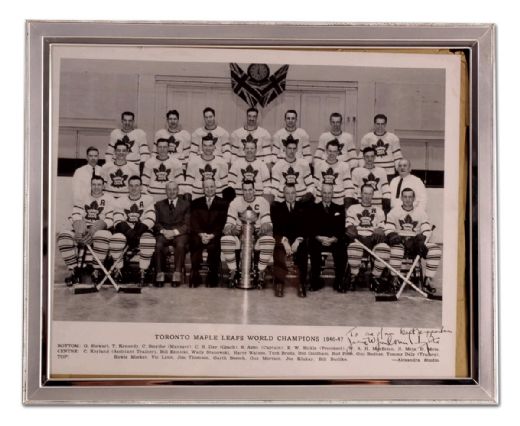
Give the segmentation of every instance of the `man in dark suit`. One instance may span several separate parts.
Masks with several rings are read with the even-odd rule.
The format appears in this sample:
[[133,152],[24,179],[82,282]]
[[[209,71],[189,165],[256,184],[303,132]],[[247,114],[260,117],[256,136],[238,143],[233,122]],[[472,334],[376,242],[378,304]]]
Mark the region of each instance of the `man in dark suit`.
[[216,195],[216,182],[212,179],[205,179],[203,182],[203,189],[205,196],[194,200],[191,206],[191,226],[190,245],[192,270],[190,280],[190,287],[195,287],[202,283],[201,277],[199,272],[202,261],[202,254],[205,247],[208,254],[208,264],[209,270],[206,282],[206,286],[211,287],[216,287],[219,281],[220,241],[227,215],[227,203],[221,198]]
[[293,185],[288,185],[284,187],[284,201],[274,202],[271,207],[271,217],[273,224],[273,233],[276,243],[273,254],[274,258],[274,268],[275,296],[279,297],[283,296],[285,278],[288,272],[287,260],[291,259],[298,268],[299,276],[299,285],[298,294],[301,298],[306,296],[307,257],[307,242],[306,244],[307,230],[304,221],[305,210],[302,202],[296,201],[296,187]]
[[309,247],[311,263],[311,282],[310,291],[315,291],[319,290],[323,287],[323,283],[320,278],[321,266],[321,255],[322,251],[327,251],[332,252],[335,272],[334,289],[338,291],[342,291],[346,259],[345,251],[345,207],[332,203],[333,187],[325,183],[322,187],[322,201],[316,204],[312,210],[310,216],[309,229],[310,233],[309,242]]
[[188,201],[178,197],[178,185],[175,181],[171,181],[166,184],[166,191],[167,199],[155,203],[156,219],[155,231],[156,235],[156,284],[159,286],[164,286],[165,276],[164,270],[166,261],[166,255],[169,246],[174,246],[174,258],[175,270],[173,274],[172,285],[175,287],[181,284],[181,272],[184,266],[186,247],[189,238],[190,220],[190,205]]

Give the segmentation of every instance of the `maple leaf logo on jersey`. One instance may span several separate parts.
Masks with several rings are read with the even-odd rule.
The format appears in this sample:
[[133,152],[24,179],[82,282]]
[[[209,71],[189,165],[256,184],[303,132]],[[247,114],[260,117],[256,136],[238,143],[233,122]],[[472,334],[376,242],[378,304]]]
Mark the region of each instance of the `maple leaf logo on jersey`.
[[389,145],[388,143],[384,143],[384,141],[380,139],[379,138],[377,142],[374,146],[373,144],[373,147],[376,151],[376,156],[381,157],[383,157],[387,155],[388,147],[389,149]]
[[338,173],[334,173],[334,171],[330,166],[326,171],[322,172],[322,179],[324,184],[336,185],[336,180],[338,176]]
[[257,146],[258,139],[253,137],[251,133],[249,133],[245,139],[240,139],[243,145],[244,150],[245,148],[246,143],[251,142],[252,142]]
[[[96,221],[100,219],[100,215],[103,210],[104,210],[104,206],[98,204],[97,200],[94,200],[90,205],[86,204],[84,207],[85,213],[85,219],[89,221]],[[104,204],[102,199],[101,204]]]
[[202,136],[202,141],[206,141],[208,140],[213,142],[215,145],[218,140],[218,136],[214,137],[213,136],[211,132],[208,133],[208,134],[203,137]]
[[380,180],[380,178],[377,178],[371,171],[366,178],[362,178],[364,185],[370,185],[375,189],[373,190],[377,190],[378,185]]
[[169,153],[177,153],[180,142],[181,141],[177,140],[173,135],[168,138],[168,142],[169,150],[168,148]]
[[357,213],[357,217],[360,223],[359,227],[370,228],[373,226],[373,221],[375,217],[374,209],[368,210],[369,209],[364,209],[362,213]]
[[242,180],[245,181],[252,181],[254,182],[258,173],[258,170],[256,170],[250,165],[248,165],[245,169],[241,169],[241,171],[243,178]]
[[155,173],[156,177],[156,181],[161,182],[166,182],[169,180],[168,178],[170,174],[171,170],[170,168],[166,168],[164,164],[162,162],[158,168],[154,168],[153,171]]
[[203,169],[199,169],[200,175],[201,173],[201,178],[203,181],[209,179],[214,180],[215,175],[217,171],[217,170],[212,168],[210,164],[206,164],[206,165]]
[[288,143],[295,143],[297,146],[299,142],[299,139],[294,138],[292,134],[289,134],[289,135],[286,139],[282,139],[282,143],[286,148]]
[[418,221],[413,221],[412,217],[411,217],[408,213],[402,221],[400,218],[399,223],[400,225],[402,230],[409,231],[414,231],[418,223]]
[[121,188],[126,186],[126,180],[128,179],[128,175],[124,174],[121,168],[118,168],[116,172],[110,174],[110,177],[112,181],[112,187],[117,188]]
[[127,222],[134,224],[135,224],[140,221],[140,219],[143,213],[143,209],[139,209],[137,205],[135,203],[131,205],[130,209],[126,209],[124,210],[127,218]]
[[295,171],[291,165],[287,170],[287,172],[282,172],[282,174],[285,179],[285,183],[288,184],[296,184],[300,173]]
[[126,135],[124,135],[122,139],[121,139],[116,142],[123,142],[128,147],[128,151],[131,151],[135,142],[134,140],[130,140],[128,136]]

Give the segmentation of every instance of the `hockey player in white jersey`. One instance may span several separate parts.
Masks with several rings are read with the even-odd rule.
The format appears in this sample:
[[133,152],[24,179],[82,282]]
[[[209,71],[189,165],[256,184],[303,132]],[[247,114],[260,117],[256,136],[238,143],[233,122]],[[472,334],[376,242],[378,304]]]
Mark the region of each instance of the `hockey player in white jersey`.
[[352,185],[351,173],[347,163],[338,160],[339,150],[339,141],[333,140],[326,144],[326,160],[317,160],[315,164],[314,175],[314,186],[316,190],[316,202],[321,202],[321,189],[324,183],[333,187],[332,202],[339,205],[344,205],[346,209],[352,204],[356,203],[353,183]]
[[241,244],[240,237],[242,233],[242,216],[246,210],[251,210],[255,212],[257,216],[254,226],[255,234],[254,250],[259,252],[257,284],[260,288],[263,286],[265,278],[265,270],[273,254],[275,243],[273,236],[273,228],[270,213],[270,207],[268,202],[262,197],[255,196],[255,191],[253,181],[245,181],[242,185],[242,190],[243,196],[236,197],[230,204],[228,209],[228,213],[221,240],[221,249],[223,257],[230,271],[229,286],[231,287],[237,284],[238,276],[237,272],[236,251],[241,249]]
[[409,159],[402,158],[398,163],[397,170],[399,175],[392,179],[390,183],[391,203],[392,208],[401,205],[401,191],[405,188],[409,188],[413,189],[415,194],[414,207],[426,211],[427,209],[427,194],[425,186],[422,180],[418,177],[412,174],[411,173],[411,163]]
[[159,201],[166,198],[165,188],[167,182],[175,180],[179,185],[184,183],[183,170],[182,164],[177,159],[173,158],[168,155],[168,142],[164,140],[160,140],[157,144],[157,154],[152,156],[145,164],[142,177],[143,192],[152,195],[155,202]]
[[235,191],[236,195],[242,195],[242,185],[244,181],[252,181],[254,184],[255,195],[260,196],[265,195],[271,202],[271,183],[269,170],[264,162],[256,157],[257,149],[256,143],[252,141],[247,141],[244,145],[245,157],[234,160],[231,168],[229,172],[229,186]]
[[115,145],[115,158],[114,162],[109,162],[104,164],[101,170],[101,174],[105,182],[105,192],[109,193],[116,199],[123,195],[128,193],[128,180],[130,176],[139,175],[139,167],[132,163],[126,160],[128,153],[128,145],[122,141],[118,141]]
[[214,154],[216,148],[214,139],[206,137],[202,141],[202,154],[190,157],[186,173],[186,180],[183,189],[183,194],[189,194],[193,200],[204,196],[203,181],[209,179],[215,181],[217,195],[222,196],[223,191],[228,187],[228,166],[224,159]]
[[[70,220],[70,225],[58,234],[57,246],[70,272],[70,276],[65,280],[68,285],[79,283],[81,271],[79,270],[80,264],[78,253],[80,247],[90,244],[101,262],[105,261],[109,248],[111,234],[109,230],[113,225],[114,198],[103,191],[104,182],[102,176],[94,175],[91,179],[91,193],[80,201],[75,202]],[[98,264],[93,262],[92,280],[95,284],[99,277]],[[88,262],[91,263],[90,252]]]
[[271,187],[271,192],[276,201],[285,201],[284,189],[287,185],[294,186],[296,191],[296,201],[308,202],[314,199],[314,184],[313,179],[309,165],[305,159],[297,158],[298,143],[293,140],[289,139],[284,142],[284,148],[285,158],[278,160],[272,168]]
[[375,165],[384,169],[385,169],[389,182],[395,174],[398,163],[402,156],[399,138],[395,134],[386,131],[387,119],[386,115],[382,114],[377,114],[374,118],[374,130],[364,135],[360,143],[360,148],[362,152],[365,147],[372,146],[376,152]]
[[233,162],[237,159],[245,157],[245,144],[248,142],[253,142],[256,147],[256,158],[264,162],[269,168],[272,163],[271,150],[271,135],[267,130],[259,126],[258,125],[258,110],[255,108],[249,108],[247,111],[247,120],[245,126],[234,131],[231,135],[231,146]]
[[[401,197],[402,205],[394,208],[388,213],[386,224],[387,241],[391,248],[391,253],[390,264],[395,270],[400,271],[404,255],[414,258],[418,255],[425,260],[425,267],[424,271],[425,281],[423,287],[424,290],[433,293],[437,291],[432,284],[441,259],[441,248],[436,244],[425,240],[432,235],[432,226],[425,211],[414,207],[415,194],[413,190],[409,188],[404,188],[401,193]],[[398,286],[399,280],[392,271],[394,278],[394,287]]]
[[87,164],[76,169],[73,175],[72,182],[73,201],[78,202],[89,196],[91,189],[91,178],[96,175],[101,176],[101,166],[98,165],[99,153],[98,148],[91,146],[86,149]]
[[[350,276],[347,276],[349,290],[355,290],[364,249],[360,242],[372,250],[381,259],[388,263],[390,260],[390,248],[385,242],[385,215],[381,207],[373,204],[374,187],[370,184],[364,184],[360,189],[361,198],[360,203],[352,205],[347,209],[346,216],[346,229],[348,262],[350,269]],[[380,282],[381,275],[385,268],[385,264],[375,257],[374,262],[374,266],[371,272],[372,276],[372,280],[371,287],[378,291],[384,290],[384,284]]]
[[374,190],[374,193],[372,199],[372,204],[381,207],[386,215],[389,212],[391,207],[390,192],[386,173],[384,169],[375,166],[374,162],[375,156],[375,149],[371,147],[366,147],[363,151],[363,167],[358,167],[352,171],[352,181],[355,189],[356,197],[361,202],[361,189],[363,185],[368,184],[372,186]]
[[121,255],[128,244],[128,251],[139,249],[140,286],[144,286],[146,273],[155,249],[155,239],[152,232],[155,222],[155,213],[153,197],[147,194],[141,194],[141,179],[137,174],[129,178],[128,186],[129,190],[128,194],[121,197],[116,201],[114,212],[114,225],[115,231],[110,240],[110,251],[115,263],[114,271],[112,275],[119,280],[122,276],[121,269],[123,266],[123,259],[121,259]]
[[166,121],[167,125],[166,128],[158,130],[155,135],[152,151],[153,153],[157,153],[157,142],[163,139],[168,141],[169,149],[169,155],[181,162],[185,170],[188,161],[191,145],[191,135],[187,130],[183,130],[179,120],[180,116],[178,110],[169,110],[166,114]]
[[358,164],[358,156],[352,135],[350,133],[342,131],[342,115],[336,112],[330,115],[330,131],[323,133],[320,135],[317,148],[314,154],[314,163],[316,164],[317,160],[325,160],[327,156],[326,149],[327,144],[331,141],[337,141],[339,150],[338,160],[342,162],[346,162],[352,171]]
[[285,149],[288,142],[295,142],[297,149],[296,154],[296,158],[301,159],[305,159],[309,165],[312,163],[312,157],[310,145],[310,140],[309,136],[305,130],[297,126],[297,112],[294,110],[288,110],[285,114],[285,127],[277,131],[273,136],[272,155],[272,162],[275,163],[279,160],[286,158]]
[[190,161],[193,157],[202,155],[202,146],[203,140],[213,140],[215,147],[214,155],[223,158],[228,165],[231,163],[231,149],[229,133],[223,128],[217,125],[215,118],[215,111],[212,107],[207,107],[203,110],[204,126],[197,129],[193,132],[191,139],[191,146]]
[[146,134],[142,129],[134,128],[135,122],[135,114],[129,111],[124,111],[121,116],[121,129],[117,128],[111,132],[109,144],[105,154],[105,162],[114,162],[115,147],[118,141],[124,142],[128,148],[128,153],[127,160],[139,167],[151,157]]

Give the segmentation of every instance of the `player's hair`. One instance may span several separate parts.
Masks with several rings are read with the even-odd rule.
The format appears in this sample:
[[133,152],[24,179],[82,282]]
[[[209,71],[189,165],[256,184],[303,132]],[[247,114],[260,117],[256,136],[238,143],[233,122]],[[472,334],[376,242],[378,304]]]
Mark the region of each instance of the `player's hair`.
[[284,115],[284,117],[285,119],[288,113],[292,113],[296,115],[296,119],[298,116],[298,115],[296,111],[297,110],[291,109],[289,110],[287,110]]
[[114,145],[114,151],[116,150],[118,146],[125,146],[127,149],[128,152],[128,146],[124,141],[120,140],[118,140]]
[[204,107],[203,113],[203,117],[207,112],[211,112],[215,117],[216,114],[214,109],[210,107],[206,107],[205,109]]
[[253,186],[254,189],[254,181],[247,179],[248,180],[244,180],[242,183],[242,187],[246,186],[244,185],[249,185],[249,184]]
[[211,137],[209,132],[208,134],[202,137],[201,139],[201,143],[202,145],[205,141],[209,141],[214,145],[216,144],[216,140],[212,137],[212,134]]
[[405,193],[403,192],[412,192],[412,193],[415,198],[415,192],[412,188],[408,187],[407,187],[403,189],[402,188],[401,195]]
[[378,114],[374,116],[374,123],[375,123],[377,119],[383,119],[385,123],[386,124],[388,120],[386,115],[382,114]]
[[128,179],[128,183],[129,183],[134,180],[138,180],[141,184],[142,182],[141,177],[138,175],[133,175]]
[[333,117],[338,117],[342,121],[343,118],[341,114],[337,112],[334,112],[330,115],[329,120],[329,121],[332,120]]
[[88,155],[91,151],[95,151],[99,153],[99,149],[93,146],[89,146],[86,151],[86,155]]
[[360,193],[362,193],[365,188],[369,188],[373,191],[371,192],[375,192],[375,191],[374,187],[370,184],[366,183],[367,184],[363,184],[360,189]]
[[105,182],[104,178],[100,175],[98,175],[94,174],[91,178],[91,182],[95,180],[101,180],[104,184]]
[[168,119],[170,115],[175,115],[177,118],[178,120],[180,117],[179,112],[177,110],[173,109],[174,110],[169,110],[166,114],[166,118]]
[[253,107],[252,107],[248,109],[247,108],[246,114],[249,114],[250,112],[254,112],[258,115],[259,112],[258,109],[257,109]]
[[339,141],[336,139],[334,139],[326,143],[326,149],[330,148],[328,147],[330,146],[334,146],[338,148],[338,152],[339,150]]
[[362,151],[363,155],[367,153],[368,152],[374,152],[372,153],[376,154],[376,150],[371,146],[367,146],[369,147],[365,147]]
[[157,138],[156,145],[158,145],[160,143],[164,142],[168,145],[169,144],[169,140],[164,138],[159,138],[158,140]]
[[132,119],[135,119],[135,114],[133,112],[129,111],[126,111],[122,112],[121,116],[121,120],[123,120],[124,116],[127,116],[128,115],[132,117]]

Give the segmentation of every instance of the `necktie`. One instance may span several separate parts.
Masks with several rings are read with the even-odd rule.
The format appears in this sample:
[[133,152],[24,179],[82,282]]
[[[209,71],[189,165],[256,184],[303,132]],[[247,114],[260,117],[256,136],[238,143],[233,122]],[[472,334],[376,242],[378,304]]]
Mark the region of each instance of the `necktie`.
[[93,169],[92,172],[92,177],[96,176],[96,170],[94,165],[92,168]]
[[403,178],[401,177],[398,184],[396,194],[396,198],[399,199],[400,197],[401,188],[403,180]]
[[207,198],[207,206],[209,210],[211,206],[211,198]]
[[174,202],[172,201],[170,201],[169,206],[170,211],[173,211],[175,207],[174,204]]

